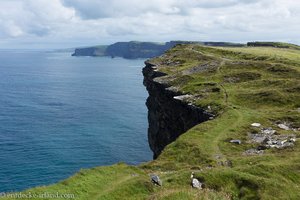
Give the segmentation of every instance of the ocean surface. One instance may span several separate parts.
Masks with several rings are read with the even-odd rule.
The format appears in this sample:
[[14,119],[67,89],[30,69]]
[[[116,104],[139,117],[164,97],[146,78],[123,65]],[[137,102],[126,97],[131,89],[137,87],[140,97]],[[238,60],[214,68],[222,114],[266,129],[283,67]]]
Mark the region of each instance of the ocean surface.
[[143,79],[141,72],[144,60],[128,60],[120,58],[98,57],[71,57],[69,52],[57,52],[18,50],[0,50],[0,192],[18,191],[35,186],[51,184],[71,176],[82,168],[86,168],[103,165],[109,165],[121,161],[131,164],[136,164],[150,160],[152,156],[147,140],[147,109],[145,105],[147,93],[142,83]]

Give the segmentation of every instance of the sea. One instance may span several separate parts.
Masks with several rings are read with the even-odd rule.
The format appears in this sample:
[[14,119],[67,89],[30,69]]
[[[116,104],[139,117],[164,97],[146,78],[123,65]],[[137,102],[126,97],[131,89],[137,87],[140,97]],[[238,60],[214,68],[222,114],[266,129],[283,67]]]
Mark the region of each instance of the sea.
[[114,164],[120,162],[136,165],[152,159],[152,153],[149,148],[147,137],[147,110],[145,102],[148,95],[143,85],[142,69],[144,65],[144,59],[129,60],[121,58],[99,57],[72,57],[71,52],[40,50],[0,50],[0,192],[12,192],[38,186],[51,184],[67,178],[81,169]]

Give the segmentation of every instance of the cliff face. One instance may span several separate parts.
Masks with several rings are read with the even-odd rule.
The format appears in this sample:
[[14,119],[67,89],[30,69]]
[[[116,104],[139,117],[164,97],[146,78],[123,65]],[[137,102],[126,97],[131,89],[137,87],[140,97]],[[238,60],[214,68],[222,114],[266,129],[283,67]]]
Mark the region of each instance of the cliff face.
[[101,46],[97,47],[93,47],[79,48],[75,49],[75,52],[71,55],[74,56],[104,56],[105,54],[105,49],[108,47],[106,46]]
[[79,48],[75,49],[75,52],[71,55],[74,56],[101,56],[122,57],[127,59],[146,58],[150,58],[158,56],[162,54],[167,50],[173,47],[177,44],[189,43],[191,42],[177,41],[173,41],[165,43],[142,42],[138,42],[132,41],[130,42],[119,42],[106,46],[100,46],[83,48]]
[[116,43],[108,46],[106,50],[106,55],[114,57],[122,57],[127,59],[146,58],[150,58],[158,56],[162,54],[167,50],[164,44],[155,43],[147,42],[118,42]]
[[86,48],[79,48],[75,49],[75,52],[71,55],[74,56],[94,56],[94,53],[96,49],[95,47],[90,47]]
[[154,159],[157,158],[164,148],[166,146],[178,138],[182,134],[197,124],[208,120],[212,115],[199,108],[181,100],[180,99],[181,94],[177,92],[167,89],[168,86],[161,83],[155,81],[155,78],[167,75],[161,72],[155,71],[155,67],[153,64],[146,62],[146,65],[143,69],[144,80],[144,84],[146,87],[149,94],[146,104],[148,108],[148,120],[149,124],[148,131],[148,139],[150,147],[154,154]]

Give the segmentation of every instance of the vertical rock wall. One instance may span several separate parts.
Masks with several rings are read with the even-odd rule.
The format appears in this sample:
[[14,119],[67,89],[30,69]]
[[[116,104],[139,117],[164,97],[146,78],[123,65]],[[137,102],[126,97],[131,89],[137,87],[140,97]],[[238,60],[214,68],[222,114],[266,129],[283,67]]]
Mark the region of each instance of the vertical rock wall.
[[143,69],[144,80],[144,84],[146,87],[149,94],[146,104],[148,108],[148,120],[149,124],[148,131],[148,139],[150,147],[154,154],[154,159],[157,158],[164,148],[167,145],[174,141],[178,137],[189,129],[196,125],[209,119],[211,115],[200,108],[194,106],[173,97],[181,94],[166,89],[168,86],[165,85],[156,81],[155,82],[155,78],[167,75],[157,71],[155,66],[147,61],[146,65]]

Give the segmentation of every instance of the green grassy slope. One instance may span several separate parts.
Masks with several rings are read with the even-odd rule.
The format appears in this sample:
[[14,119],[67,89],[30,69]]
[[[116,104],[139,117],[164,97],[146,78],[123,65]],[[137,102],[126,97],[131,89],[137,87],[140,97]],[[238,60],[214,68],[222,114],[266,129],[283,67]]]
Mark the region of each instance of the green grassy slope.
[[289,43],[277,42],[249,42],[248,41],[247,46],[252,46],[261,47],[266,46],[278,48],[288,48],[293,49],[300,50],[300,46],[293,44]]
[[[151,60],[151,62],[157,65],[159,70],[167,73],[169,75],[161,78],[167,83],[178,88],[184,93],[193,95],[190,101],[194,104],[207,109],[217,114],[216,118],[196,126],[180,136],[177,140],[166,147],[158,159],[135,167],[121,164],[105,167],[83,170],[72,177],[57,184],[35,188],[24,192],[42,193],[46,192],[73,193],[77,199],[176,199],[180,200],[191,199],[300,199],[300,144],[297,140],[294,147],[283,149],[268,149],[261,155],[244,155],[245,151],[258,145],[249,142],[248,133],[259,132],[258,128],[251,127],[250,123],[259,122],[264,127],[271,127],[281,134],[288,134],[292,133],[300,137],[300,131],[286,131],[279,128],[275,125],[275,121],[288,122],[293,127],[300,127],[300,51],[292,49],[253,47],[234,48],[206,47],[199,45],[178,45],[162,56]],[[192,170],[205,185],[205,189],[198,190],[190,188],[190,174]],[[152,172],[158,174],[163,181],[162,187],[151,185],[149,176]],[[240,145],[229,143],[229,139],[239,139],[243,141]]]

